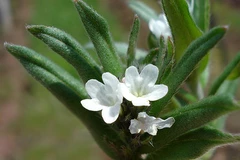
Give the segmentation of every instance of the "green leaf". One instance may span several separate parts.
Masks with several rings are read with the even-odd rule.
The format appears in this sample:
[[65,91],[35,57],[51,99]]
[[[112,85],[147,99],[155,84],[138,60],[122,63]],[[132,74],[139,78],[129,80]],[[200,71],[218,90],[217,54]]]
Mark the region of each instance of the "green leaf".
[[171,142],[180,136],[194,129],[196,129],[223,115],[236,110],[240,109],[239,105],[230,97],[232,96],[224,95],[218,95],[210,97],[209,97],[202,100],[196,103],[180,108],[174,112],[163,116],[163,118],[172,117],[174,117],[175,121],[175,122],[171,128],[167,129],[159,130],[157,135],[153,137],[153,143],[154,147],[146,146],[141,149],[141,151],[145,151],[152,152],[156,150],[159,150],[163,148]]
[[145,4],[142,2],[134,0],[130,0],[128,3],[129,7],[136,13],[145,21],[148,23],[151,19],[158,19],[158,14],[153,10]]
[[160,49],[157,62],[161,62],[159,63],[157,63],[158,69],[159,67],[159,72],[158,83],[162,81],[170,74],[172,69],[174,65],[174,49],[173,44],[171,40],[171,38],[168,38],[166,42],[164,39],[164,37],[161,37],[160,40]]
[[[175,57],[177,63],[180,60],[183,55],[185,51],[192,41],[196,39],[202,35],[202,33],[194,21],[190,13],[189,14],[189,9],[186,0],[162,0],[162,5],[169,23],[173,37],[176,52]],[[206,56],[207,57],[202,60],[200,67],[195,71],[193,73],[189,78],[188,76],[188,81],[190,88],[196,95],[199,93],[198,88],[198,82],[199,76],[206,67],[208,63],[208,57]],[[204,0],[199,0],[202,1]]]
[[193,20],[189,12],[188,7],[186,0],[162,0],[162,5],[167,18],[170,26],[174,41],[176,53],[176,58],[177,62],[182,56],[185,50],[191,42],[202,35],[201,31],[199,29]]
[[178,62],[169,75],[162,83],[168,86],[169,90],[167,95],[161,99],[152,103],[152,109],[150,110],[150,114],[155,115],[159,115],[161,110],[166,106],[168,102],[171,98],[177,91],[180,86],[194,70],[199,62],[218,41],[223,37],[226,32],[226,28],[224,27],[217,27],[212,29],[208,32],[196,40],[192,42],[190,46],[187,49],[180,61]]
[[148,41],[147,39],[148,44],[148,48],[151,50],[159,47],[159,42],[155,35],[154,34],[150,32],[148,36]]
[[208,0],[196,0],[194,1],[195,5],[194,3],[194,8],[193,17],[195,22],[202,31],[205,32],[209,29],[210,15],[210,1]]
[[[123,42],[115,42],[116,49],[119,56],[124,64],[127,64],[127,56],[128,44]],[[138,60],[142,59],[147,55],[148,55],[147,51],[142,49],[136,48],[135,59]],[[88,43],[84,46],[87,50],[91,49],[94,49],[94,47],[92,43]]]
[[156,65],[160,71],[159,73],[161,74],[161,70],[164,62],[164,59],[167,55],[167,48],[166,43],[167,43],[164,36],[160,36],[160,40],[159,38],[158,43],[159,51],[156,58]]
[[228,77],[227,79],[230,80],[234,80],[240,77],[240,62],[231,73]]
[[229,134],[225,133],[222,132],[216,129],[208,127],[204,127],[190,132],[180,137],[179,138],[160,150],[154,153],[149,155],[150,156],[146,159],[152,160],[150,159],[156,160],[154,159],[169,160],[178,160],[195,159],[201,156],[205,153],[210,149],[214,147],[231,143],[235,143],[240,141],[240,137],[238,136],[233,136]]
[[91,8],[84,2],[81,0],[75,0],[74,2],[77,10],[79,14],[87,32],[93,43],[97,52],[99,58],[103,66],[103,68],[105,72],[109,72],[119,77],[122,76],[123,72],[123,67],[121,63],[120,59],[116,52],[111,35],[110,34],[108,25],[104,18],[102,17]]
[[224,81],[220,88],[218,90],[216,94],[220,94],[227,93],[233,96],[237,93],[239,87],[240,79],[239,77],[238,79],[230,80],[228,80]]
[[234,69],[236,67],[237,67],[240,62],[240,53],[238,53],[236,57],[232,60],[232,62],[227,65],[224,70],[221,74],[213,83],[210,90],[209,95],[211,95],[215,94],[218,90],[219,88],[222,84],[224,82]]
[[20,60],[20,61],[27,71],[38,81],[45,87],[57,98],[72,112],[84,123],[91,133],[94,138],[100,146],[108,155],[114,159],[118,157],[115,151],[120,150],[120,146],[124,145],[120,138],[120,137],[116,131],[112,129],[110,125],[108,125],[103,121],[101,116],[96,112],[92,112],[85,109],[81,106],[80,101],[88,96],[82,95],[78,96],[72,89],[77,89],[83,87],[82,85],[73,86],[77,88],[70,88],[68,83],[72,83],[77,80],[75,80],[69,75],[47,59],[43,57],[35,52],[25,47],[20,46],[12,45],[5,43],[5,46],[10,53]]
[[55,64],[47,58],[39,54],[34,51],[23,46],[16,45],[7,43],[4,43],[4,45],[9,52],[18,59],[28,61],[29,63],[33,63],[38,66],[49,72],[62,81],[69,87],[77,93],[80,97],[84,99],[84,98],[88,97],[88,95],[85,89],[84,84],[77,80],[72,76],[64,70]]
[[156,58],[159,53],[159,48],[157,48],[150,50],[150,51],[144,58],[142,62],[143,65],[146,65],[152,63],[156,61]]
[[85,49],[73,38],[69,35],[63,31],[53,27],[51,27],[40,25],[30,25],[26,27],[28,31],[48,45],[52,50],[59,54],[69,62],[78,72],[81,78],[84,82],[88,81],[90,79],[96,79],[101,80],[101,74],[100,67],[93,59]]
[[140,21],[137,15],[135,15],[133,24],[129,39],[129,44],[127,54],[127,66],[130,66],[133,62],[135,58],[135,53],[137,42],[138,35],[140,28]]

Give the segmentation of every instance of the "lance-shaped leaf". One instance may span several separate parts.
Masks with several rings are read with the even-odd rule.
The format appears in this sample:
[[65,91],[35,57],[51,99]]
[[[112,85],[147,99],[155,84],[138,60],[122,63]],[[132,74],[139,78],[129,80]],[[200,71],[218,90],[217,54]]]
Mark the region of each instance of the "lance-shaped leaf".
[[209,95],[212,95],[216,93],[217,92],[219,88],[222,84],[224,82],[234,69],[236,67],[237,67],[240,62],[240,52],[225,68],[221,75],[216,79],[212,85],[210,90]]
[[151,64],[149,63],[155,64],[156,62],[157,57],[159,53],[159,48],[155,48],[155,49],[150,50],[150,52],[146,55],[142,61],[142,64],[144,65]]
[[217,94],[220,94],[227,93],[233,96],[237,93],[239,87],[240,79],[239,77],[238,79],[230,80],[228,80],[224,81],[220,88],[218,89]]
[[174,41],[176,52],[176,61],[180,60],[181,56],[182,56],[185,50],[191,42],[202,35],[202,33],[194,22],[189,12],[188,7],[186,0],[162,0],[162,5],[167,18],[170,26]]
[[[116,49],[118,54],[122,61],[124,65],[127,64],[127,58],[128,44],[123,42],[115,42]],[[135,51],[135,58],[136,60],[140,60],[144,58],[147,54],[148,56],[148,52],[146,50],[138,48],[136,48]],[[92,43],[88,43],[84,46],[87,50],[91,50],[95,48],[94,47]]]
[[209,127],[204,127],[190,132],[180,137],[179,138],[160,150],[154,153],[149,155],[147,159],[151,160],[151,159],[172,160],[178,160],[195,159],[201,156],[205,153],[210,149],[217,146],[224,145],[232,143],[235,143],[240,141],[240,137],[238,136],[233,136],[229,134],[225,133],[222,132],[216,129]]
[[194,104],[193,104],[180,108],[174,112],[164,116],[160,118],[173,117],[174,117],[175,121],[174,125],[169,129],[159,130],[157,136],[153,136],[153,143],[154,147],[147,146],[140,150],[142,150],[142,151],[146,150],[150,150],[150,152],[154,151],[155,150],[159,150],[163,148],[171,142],[180,136],[190,131],[198,128],[223,115],[236,110],[240,109],[239,105],[233,100],[231,96],[227,95],[218,95],[210,97],[209,97],[202,100]]
[[127,54],[127,66],[130,66],[133,62],[135,58],[136,51],[134,50],[136,50],[137,40],[140,27],[140,21],[137,15],[135,15],[133,24],[129,39],[129,44]]
[[157,19],[158,17],[157,13],[145,4],[142,2],[134,0],[130,0],[128,3],[129,7],[136,13],[145,21],[148,23],[151,19]]
[[4,45],[9,52],[18,59],[28,61],[29,63],[33,63],[38,66],[44,69],[52,74],[62,81],[69,87],[75,91],[81,98],[85,98],[87,97],[87,93],[84,86],[81,82],[77,80],[72,76],[64,70],[55,64],[47,58],[39,54],[34,51],[23,46],[15,45],[7,43],[4,44]]
[[165,40],[164,39],[164,37],[161,37],[160,40],[160,51],[162,47],[163,48],[162,51],[159,52],[158,60],[156,61],[161,61],[161,62],[157,64],[157,65],[159,69],[159,75],[157,83],[163,80],[168,76],[171,71],[172,67],[173,69],[174,59],[174,48],[173,44],[171,40],[171,38],[168,38],[166,42],[164,40],[161,44],[161,39]]
[[169,75],[162,83],[168,86],[169,90],[167,95],[161,99],[152,103],[152,108],[150,112],[153,115],[159,115],[160,112],[163,108],[177,91],[181,84],[183,83],[196,67],[199,62],[208,52],[224,35],[226,31],[226,27],[217,27],[210,30],[210,31],[191,43],[191,44],[188,48],[179,62],[178,62]]
[[[48,59],[44,58],[31,50],[24,47],[7,44],[5,44],[8,51],[18,59],[29,73],[38,81],[45,87],[57,98],[72,112],[84,123],[100,146],[110,157],[114,158],[118,157],[115,151],[119,149],[118,147],[124,145],[119,136],[117,132],[111,128],[111,126],[106,124],[98,113],[89,111],[85,109],[81,106],[80,102],[83,98],[87,97],[82,95],[78,96],[70,87],[63,77],[67,78],[68,81],[72,81],[74,79],[70,79],[68,74],[59,69],[55,64],[51,63]],[[79,85],[80,86],[74,86],[80,88],[83,86]]]
[[[180,60],[184,53],[187,48],[191,42],[201,36],[202,34],[201,30],[198,27],[194,21],[190,13],[189,12],[189,8],[187,4],[186,0],[162,0],[162,4],[169,23],[173,37],[176,51],[175,58],[177,62]],[[198,84],[199,74],[203,72],[203,71],[206,67],[208,63],[208,57],[206,56],[201,62],[201,64],[199,68],[195,71],[193,73],[188,79],[188,81],[190,88],[196,95],[199,93],[198,89]],[[205,0],[200,0],[203,1]]]
[[110,34],[108,25],[105,19],[102,17],[86,4],[86,3],[81,0],[75,0],[74,2],[78,12],[84,25],[86,30],[94,45],[97,52],[99,58],[103,66],[105,72],[110,72],[115,75],[118,76],[122,76],[123,72],[123,67],[121,63],[120,59],[116,52],[115,46],[114,46],[112,38]]
[[85,82],[90,79],[96,79],[100,80],[101,78],[101,73],[100,68],[99,66],[84,48],[73,38],[62,30],[52,27],[45,26],[41,25],[30,25],[26,27],[28,31],[48,45],[52,50],[59,54],[69,62],[78,72],[83,81]]
[[194,20],[198,27],[204,32],[205,32],[209,29],[210,15],[210,1],[208,0],[195,0],[194,3],[193,17]]

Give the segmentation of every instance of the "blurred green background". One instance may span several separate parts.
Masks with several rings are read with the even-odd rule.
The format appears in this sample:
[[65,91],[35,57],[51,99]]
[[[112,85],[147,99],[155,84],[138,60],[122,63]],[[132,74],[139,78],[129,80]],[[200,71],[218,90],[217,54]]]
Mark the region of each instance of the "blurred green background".
[[[23,67],[10,55],[5,51],[2,44],[5,41],[27,46],[48,57],[77,77],[76,71],[59,56],[53,52],[41,42],[32,36],[24,29],[26,24],[41,24],[56,27],[66,31],[79,41],[83,45],[89,42],[88,38],[81,23],[77,13],[71,0],[61,0],[57,1],[49,0],[0,0],[0,16],[2,16],[0,20],[0,114],[0,160],[70,160],[77,160],[81,159],[88,160],[104,160],[108,158],[98,147],[87,130],[78,119],[71,114],[63,105],[44,88],[24,71]],[[212,25],[221,25],[230,24],[230,30],[213,55],[212,67],[215,67],[213,76],[218,74],[222,68],[240,49],[240,2],[228,0],[220,0],[218,1],[212,1]],[[109,24],[114,40],[127,42],[129,32],[134,14],[128,9],[124,0],[88,0],[86,2],[106,18]],[[223,160],[239,156],[240,149],[236,145],[231,147],[221,148],[216,154],[214,159]],[[236,133],[240,133],[240,127],[239,123],[233,123],[239,121],[239,113],[234,113],[228,120],[227,130]],[[141,28],[141,32],[139,40],[139,47],[146,48],[146,38],[149,31],[147,25],[143,22]],[[4,1],[10,3],[10,14],[4,22],[3,6]],[[144,0],[157,9],[156,1]]]

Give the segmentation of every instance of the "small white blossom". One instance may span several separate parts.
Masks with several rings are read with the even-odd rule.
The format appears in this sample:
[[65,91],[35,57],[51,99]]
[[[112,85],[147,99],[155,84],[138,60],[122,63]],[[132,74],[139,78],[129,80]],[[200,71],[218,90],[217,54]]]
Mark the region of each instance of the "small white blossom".
[[190,0],[191,2],[190,3],[187,1],[188,6],[190,14],[193,15],[194,7],[194,0]]
[[102,116],[104,121],[109,124],[115,122],[119,115],[120,111],[121,103],[122,103],[123,97],[120,91],[119,90],[119,81],[115,76],[110,73],[107,72],[102,75],[102,77],[104,84],[96,80],[92,79],[87,82],[85,86],[87,92],[92,99],[86,99],[81,101],[82,106],[87,109],[91,111],[98,111],[102,110]]
[[[160,38],[160,36],[163,36],[166,40],[167,38],[172,36],[170,27],[167,19],[165,14],[163,13],[159,15],[158,19],[152,19],[150,20],[148,25],[151,32],[158,38]],[[194,7],[194,0],[189,0],[192,2],[190,3],[187,1],[188,6],[190,14],[193,15]]]
[[149,22],[149,28],[152,33],[158,38],[160,38],[160,36],[164,36],[164,38],[172,37],[171,36],[171,32],[170,27],[169,25],[166,17],[165,14],[160,14],[158,19],[151,19]]
[[138,115],[137,119],[132,119],[130,123],[129,129],[131,134],[136,134],[142,132],[140,131],[146,132],[154,136],[157,134],[158,129],[169,128],[174,124],[175,120],[173,117],[169,117],[168,119],[164,120],[160,118],[156,118],[152,116],[147,115],[146,112],[140,112]]
[[145,66],[141,72],[140,75],[136,67],[132,66],[126,69],[125,75],[124,82],[120,84],[120,88],[122,92],[122,95],[129,101],[131,101],[134,106],[150,106],[150,102],[148,101],[155,101],[159,99],[160,99],[166,95],[168,91],[168,87],[165,85],[161,84],[155,85],[156,82],[158,78],[158,75],[159,71],[157,67],[151,64]]

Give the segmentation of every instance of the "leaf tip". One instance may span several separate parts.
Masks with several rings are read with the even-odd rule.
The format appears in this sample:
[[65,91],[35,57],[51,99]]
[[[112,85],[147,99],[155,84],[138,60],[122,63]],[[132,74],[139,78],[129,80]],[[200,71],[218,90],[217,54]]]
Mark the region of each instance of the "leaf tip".
[[4,46],[10,53],[10,48],[15,45],[11,44],[13,43],[4,42]]
[[27,30],[31,28],[32,25],[28,25],[28,23],[25,27]]
[[227,30],[229,29],[230,25],[227,25],[223,26],[224,29]]
[[134,19],[139,19],[139,17],[136,13],[134,16]]
[[36,25],[26,25],[25,27],[30,33],[35,34],[39,32],[39,27]]
[[74,3],[78,3],[79,2],[83,0],[73,0]]
[[4,47],[7,48],[10,44],[8,42],[4,42]]

